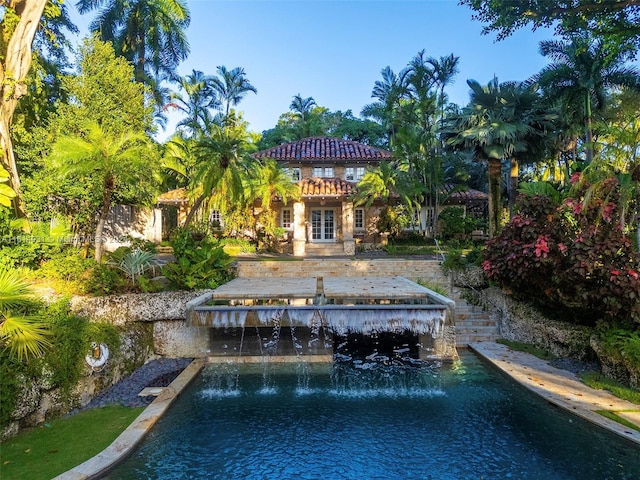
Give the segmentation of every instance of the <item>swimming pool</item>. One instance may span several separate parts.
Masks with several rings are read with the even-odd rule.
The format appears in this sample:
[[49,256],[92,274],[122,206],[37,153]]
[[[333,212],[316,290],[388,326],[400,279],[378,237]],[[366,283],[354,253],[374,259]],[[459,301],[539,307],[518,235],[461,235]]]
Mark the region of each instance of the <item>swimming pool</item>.
[[640,479],[640,451],[637,446],[544,402],[487,365],[471,353],[463,352],[460,361],[451,365],[399,366],[369,363],[322,365],[318,364],[212,365],[206,367],[150,432],[144,443],[123,463],[108,475],[109,479],[439,479]]

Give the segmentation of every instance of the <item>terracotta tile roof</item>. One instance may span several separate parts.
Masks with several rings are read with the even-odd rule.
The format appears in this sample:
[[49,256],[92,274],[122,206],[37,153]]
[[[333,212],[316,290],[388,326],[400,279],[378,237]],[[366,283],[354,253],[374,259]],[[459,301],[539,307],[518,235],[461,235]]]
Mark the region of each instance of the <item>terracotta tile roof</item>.
[[254,158],[272,158],[278,161],[301,163],[307,163],[321,161],[329,161],[333,163],[341,163],[363,161],[372,161],[376,162],[392,159],[393,154],[385,150],[369,146],[353,141],[336,138],[324,137],[310,137],[293,142],[273,147],[253,154]]
[[302,197],[317,196],[348,196],[355,192],[355,186],[354,184],[338,178],[306,178],[297,183],[301,191]]
[[[451,193],[456,187],[460,188],[460,185],[446,184],[443,188],[443,193],[449,196],[445,203],[464,203],[468,201],[483,202],[488,201],[488,194],[480,191],[468,188]],[[466,188],[463,185],[462,188]]]
[[160,204],[178,204],[187,203],[188,199],[185,188],[178,188],[162,194],[158,196],[157,203]]

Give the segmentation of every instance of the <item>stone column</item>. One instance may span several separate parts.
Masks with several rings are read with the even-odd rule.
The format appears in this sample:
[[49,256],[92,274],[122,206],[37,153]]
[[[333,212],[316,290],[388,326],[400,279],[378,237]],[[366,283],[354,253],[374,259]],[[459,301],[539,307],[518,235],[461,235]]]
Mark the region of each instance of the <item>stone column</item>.
[[306,225],[305,204],[302,202],[295,202],[293,206],[293,252],[294,256],[304,256],[306,249]]
[[355,255],[354,222],[354,209],[353,202],[343,201],[342,204],[342,229],[344,253],[347,255]]

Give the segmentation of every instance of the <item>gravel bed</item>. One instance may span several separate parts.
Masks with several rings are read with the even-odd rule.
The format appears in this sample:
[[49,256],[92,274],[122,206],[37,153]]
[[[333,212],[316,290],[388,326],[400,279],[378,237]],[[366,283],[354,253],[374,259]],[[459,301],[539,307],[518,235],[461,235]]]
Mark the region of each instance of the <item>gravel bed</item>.
[[600,365],[596,362],[592,362],[582,361],[570,358],[560,358],[549,361],[549,364],[554,367],[560,369],[569,371],[577,375],[578,374],[590,371],[600,372]]
[[102,392],[89,402],[83,409],[102,407],[107,405],[118,404],[129,407],[147,406],[157,397],[147,396],[143,397],[138,395],[145,387],[167,387],[193,360],[189,358],[162,358],[147,362],[128,377]]

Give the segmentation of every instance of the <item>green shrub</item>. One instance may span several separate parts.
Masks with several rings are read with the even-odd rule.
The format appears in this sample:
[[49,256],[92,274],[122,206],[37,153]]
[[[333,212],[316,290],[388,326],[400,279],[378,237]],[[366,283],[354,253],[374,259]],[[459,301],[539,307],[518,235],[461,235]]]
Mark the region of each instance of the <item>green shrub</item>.
[[618,220],[620,214],[618,204],[620,197],[617,180],[612,178],[605,182],[599,198],[593,198],[586,183],[577,187],[572,197],[568,198],[557,208],[547,197],[520,197],[519,212],[503,230],[501,234],[487,243],[483,268],[490,279],[507,288],[515,295],[536,303],[542,310],[581,324],[594,325],[600,318],[608,321],[631,320],[640,324],[640,255],[633,250],[631,241],[625,236]]
[[640,370],[640,331],[629,328],[600,328],[599,333],[602,342],[602,346],[607,356],[620,360],[624,359]]
[[467,262],[463,255],[461,250],[453,249],[448,251],[446,255],[444,260],[441,265],[445,272],[458,271],[466,268]]
[[61,252],[53,255],[50,259],[45,261],[37,272],[38,278],[47,278],[61,280],[76,280],[82,277],[86,271],[94,267],[96,264],[95,260],[91,258],[83,258],[79,249],[67,248]]
[[215,288],[231,279],[232,275],[230,267],[233,260],[224,250],[222,245],[216,240],[211,240],[206,237],[202,238],[184,229],[179,231],[172,244],[176,260],[164,266],[161,271],[167,279],[179,289],[191,290],[200,289],[210,289]]
[[97,264],[85,274],[85,293],[97,295],[106,295],[119,292],[124,290],[125,281],[121,273],[105,264]]
[[464,209],[460,207],[447,207],[438,215],[438,221],[440,225],[443,239],[459,238],[469,234],[475,229],[477,228],[477,220],[471,216],[466,215]]

